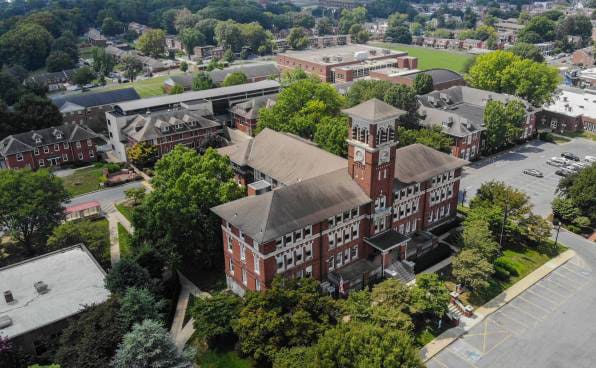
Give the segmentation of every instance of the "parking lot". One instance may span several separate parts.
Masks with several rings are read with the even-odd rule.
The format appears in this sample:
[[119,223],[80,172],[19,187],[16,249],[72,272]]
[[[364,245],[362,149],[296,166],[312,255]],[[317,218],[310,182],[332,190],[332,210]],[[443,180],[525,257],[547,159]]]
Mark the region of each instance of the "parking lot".
[[[552,157],[557,156],[566,151],[577,154],[582,159],[587,155],[596,155],[596,142],[585,139],[573,139],[572,141],[562,144],[549,143],[536,140],[481,161],[472,163],[469,167],[465,168],[460,189],[466,191],[466,202],[472,198],[482,183],[492,180],[498,180],[521,190],[528,194],[534,206],[534,212],[545,217],[551,212],[551,202],[554,197],[556,188],[561,177],[554,173],[558,168],[545,163]],[[543,178],[534,177],[523,173],[524,169],[538,169],[544,174]]]
[[[553,349],[550,342],[541,329],[546,329],[551,333],[558,334],[550,325],[556,326],[565,315],[568,307],[582,290],[593,283],[591,268],[586,266],[579,257],[575,257],[515,298],[510,302],[475,326],[471,330],[427,362],[427,368],[447,368],[476,367],[481,368],[545,366],[537,359],[553,360],[546,357],[549,353],[565,355],[561,341],[554,341],[557,347]],[[556,363],[547,365],[554,367],[566,367],[570,365]],[[532,350],[541,356],[532,357]]]

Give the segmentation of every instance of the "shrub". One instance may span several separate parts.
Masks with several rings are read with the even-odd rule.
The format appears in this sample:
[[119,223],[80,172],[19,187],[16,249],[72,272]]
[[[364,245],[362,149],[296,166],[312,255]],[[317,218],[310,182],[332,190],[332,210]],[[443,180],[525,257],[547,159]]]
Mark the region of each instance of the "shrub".
[[559,251],[557,246],[555,246],[554,242],[553,242],[549,240],[544,242],[539,243],[538,247],[538,251],[544,254],[551,256],[557,255]]
[[498,259],[494,261],[495,270],[497,267],[505,271],[511,276],[517,276],[520,274],[519,273],[515,264],[514,265],[511,261],[504,259]]
[[495,277],[500,280],[503,281],[508,281],[511,275],[509,271],[502,267],[497,265],[496,264],[494,268],[495,270]]
[[119,164],[115,163],[107,163],[105,166],[108,170],[109,173],[112,173],[120,171],[121,168]]
[[541,132],[539,136],[540,140],[542,140],[548,142],[554,142],[554,137],[551,133],[547,132]]

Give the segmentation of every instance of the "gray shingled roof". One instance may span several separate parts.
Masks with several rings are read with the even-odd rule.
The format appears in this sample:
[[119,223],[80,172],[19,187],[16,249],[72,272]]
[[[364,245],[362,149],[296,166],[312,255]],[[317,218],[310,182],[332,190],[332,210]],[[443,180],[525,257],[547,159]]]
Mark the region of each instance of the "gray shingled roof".
[[193,79],[193,75],[191,74],[185,74],[183,75],[176,75],[172,76],[166,80],[165,79],[164,84],[171,85],[169,86],[179,85],[186,89],[190,89],[192,87]]
[[[88,129],[76,124],[66,124],[64,125],[12,135],[5,138],[0,142],[0,155],[5,156],[28,151],[33,150],[34,147],[38,147],[50,144],[60,143],[68,141],[69,142],[91,139],[96,139],[98,136]],[[38,135],[41,139],[41,143],[37,144],[33,135]],[[58,134],[55,133],[60,133],[60,139]]]
[[417,143],[396,150],[395,178],[400,182],[405,183],[412,183],[425,181],[436,175],[465,166],[469,162]]
[[238,144],[236,150],[230,150],[221,153],[228,153],[231,161],[240,166],[249,166],[287,185],[325,174],[335,170],[347,168],[347,160],[323,150],[313,143],[296,136],[277,132],[267,128],[252,139]]
[[87,108],[90,107],[114,104],[122,102],[140,99],[139,95],[134,88],[126,88],[122,89],[100,92],[90,93],[86,93],[74,95],[61,96],[53,98],[52,101],[62,112],[63,107],[68,103]]
[[389,104],[375,98],[373,98],[350,108],[342,110],[345,114],[371,122],[386,120],[392,118],[397,118],[402,115],[406,114],[406,112],[396,108]]
[[262,96],[256,97],[247,101],[239,103],[233,106],[229,111],[248,119],[257,119],[259,116],[259,112],[262,108],[271,106],[277,98],[277,95],[268,95],[266,96]]
[[241,72],[247,76],[247,78],[265,77],[273,75],[279,75],[279,71],[274,63],[262,63],[258,64],[249,64],[234,66],[229,67],[222,70],[218,69],[209,72],[209,75],[212,81],[216,84],[221,84],[224,80],[227,75],[234,72]]
[[433,78],[433,82],[435,85],[452,81],[459,80],[464,81],[463,76],[456,72],[448,69],[435,68],[437,69],[430,69],[422,71],[419,71],[409,74],[402,76],[408,79],[414,80],[418,74],[425,74],[429,75]]
[[346,167],[287,187],[283,187],[261,195],[247,197],[212,208],[213,212],[233,225],[258,242],[262,243],[276,239],[288,233],[312,224],[318,223],[337,214],[365,204],[370,203],[370,199],[349,175]]
[[[221,123],[205,118],[203,113],[196,111],[179,110],[147,115],[139,115],[130,122],[122,131],[127,136],[138,142],[150,140],[172,134],[179,133],[200,128],[220,127]],[[170,130],[164,134],[160,129],[166,125]],[[192,123],[196,125],[188,125]]]

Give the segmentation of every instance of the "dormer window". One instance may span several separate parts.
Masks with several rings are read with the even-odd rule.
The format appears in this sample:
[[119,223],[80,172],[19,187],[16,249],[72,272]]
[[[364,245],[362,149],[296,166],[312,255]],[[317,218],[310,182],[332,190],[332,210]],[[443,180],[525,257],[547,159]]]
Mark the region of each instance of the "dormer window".
[[161,129],[162,132],[167,132],[169,131],[169,127],[167,126],[163,126]]
[[41,135],[37,134],[35,134],[34,133],[33,138],[36,144],[40,144],[42,143],[42,139]]
[[55,131],[54,129],[53,135],[54,135],[56,139],[62,139],[62,132],[56,129]]

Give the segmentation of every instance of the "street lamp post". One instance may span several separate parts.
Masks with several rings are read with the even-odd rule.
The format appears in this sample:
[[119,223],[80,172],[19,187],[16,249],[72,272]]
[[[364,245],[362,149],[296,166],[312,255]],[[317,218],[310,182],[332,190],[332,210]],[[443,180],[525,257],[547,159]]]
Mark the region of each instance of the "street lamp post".
[[557,227],[557,231],[555,239],[555,247],[557,246],[559,233],[561,228],[561,223],[557,218],[556,220],[555,218],[554,223]]

